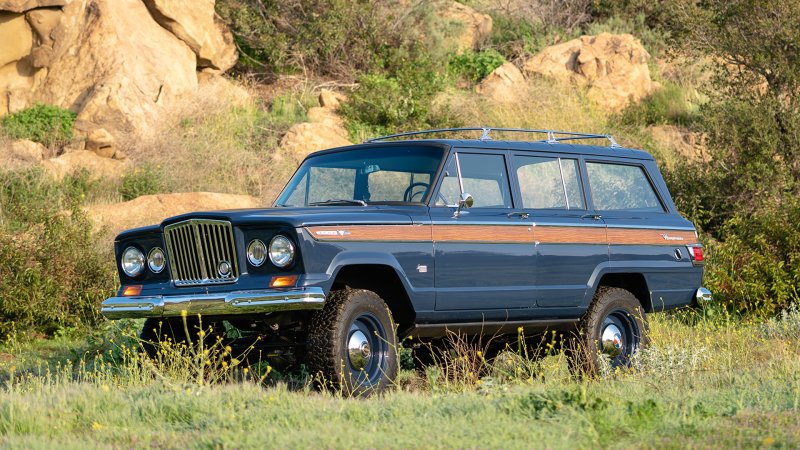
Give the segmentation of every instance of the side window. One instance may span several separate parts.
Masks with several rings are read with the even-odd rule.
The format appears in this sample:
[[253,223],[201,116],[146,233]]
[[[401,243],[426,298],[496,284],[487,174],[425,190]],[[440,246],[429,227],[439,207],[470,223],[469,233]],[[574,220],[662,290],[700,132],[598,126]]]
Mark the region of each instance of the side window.
[[512,204],[509,184],[503,155],[474,154],[467,154],[459,153],[457,167],[455,157],[451,158],[446,167],[443,181],[436,199],[435,206],[456,205],[462,192],[459,185],[457,168],[460,167],[461,175],[464,191],[472,195],[474,199],[473,208],[511,208]]
[[592,162],[586,164],[590,187],[595,208],[599,210],[626,210],[646,212],[664,212],[664,209],[646,175],[642,167],[638,166]]
[[578,160],[544,157],[534,157],[520,156],[515,158],[515,164],[517,176],[520,186],[524,208],[537,209],[586,209],[580,184]]

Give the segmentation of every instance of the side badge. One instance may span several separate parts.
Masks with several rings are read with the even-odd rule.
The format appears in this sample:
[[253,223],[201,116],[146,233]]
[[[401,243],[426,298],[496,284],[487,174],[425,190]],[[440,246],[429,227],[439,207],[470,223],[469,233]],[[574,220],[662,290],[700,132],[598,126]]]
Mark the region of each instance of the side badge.
[[417,266],[417,271],[420,273],[427,273],[428,269],[427,265],[421,265],[421,264]]

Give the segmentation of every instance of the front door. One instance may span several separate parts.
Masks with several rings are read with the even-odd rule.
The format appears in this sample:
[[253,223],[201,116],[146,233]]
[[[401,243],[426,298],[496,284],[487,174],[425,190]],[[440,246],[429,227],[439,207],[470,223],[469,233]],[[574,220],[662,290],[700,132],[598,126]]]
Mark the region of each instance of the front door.
[[[485,153],[459,152],[451,155],[438,191],[432,202],[431,215],[435,257],[436,310],[465,311],[506,310],[536,307],[532,296],[533,286],[533,234],[532,223],[514,210],[507,167],[507,156],[505,150]],[[458,210],[457,205],[462,192],[471,194],[475,202],[471,208]],[[489,320],[491,315],[476,315]]]

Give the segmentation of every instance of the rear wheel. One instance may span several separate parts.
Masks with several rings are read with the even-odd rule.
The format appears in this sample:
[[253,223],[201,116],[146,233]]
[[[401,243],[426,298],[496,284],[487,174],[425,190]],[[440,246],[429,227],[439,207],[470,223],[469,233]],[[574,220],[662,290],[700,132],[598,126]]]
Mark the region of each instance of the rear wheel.
[[602,364],[602,360],[606,360],[612,369],[629,366],[632,358],[639,349],[648,344],[648,328],[647,319],[640,303],[632,293],[624,289],[612,287],[599,287],[588,311],[579,323],[575,336],[567,350],[573,371],[580,375],[595,376]]
[[339,389],[349,394],[361,395],[383,391],[393,383],[398,369],[398,361],[396,341],[396,332],[390,311],[384,301],[373,291],[347,289],[331,293],[323,309],[313,316],[309,332],[308,345],[308,359],[310,367],[319,384]]

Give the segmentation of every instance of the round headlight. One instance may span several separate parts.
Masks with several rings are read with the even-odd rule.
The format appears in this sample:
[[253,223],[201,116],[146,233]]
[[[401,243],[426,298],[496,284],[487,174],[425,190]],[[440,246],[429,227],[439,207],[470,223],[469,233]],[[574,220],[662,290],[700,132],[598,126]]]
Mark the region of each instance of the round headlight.
[[255,239],[248,244],[247,251],[247,258],[250,264],[256,267],[261,266],[266,261],[267,255],[267,248],[265,244],[259,239]]
[[274,265],[281,268],[286,268],[293,263],[295,255],[295,247],[291,240],[285,236],[281,235],[277,235],[270,241],[269,248],[269,258]]
[[144,269],[145,257],[140,249],[133,247],[127,247],[123,253],[121,259],[121,266],[124,273],[131,277],[135,277],[141,274]]
[[148,266],[150,270],[154,273],[158,273],[162,272],[165,266],[166,262],[165,255],[162,249],[157,247],[152,249],[149,253],[148,258]]

